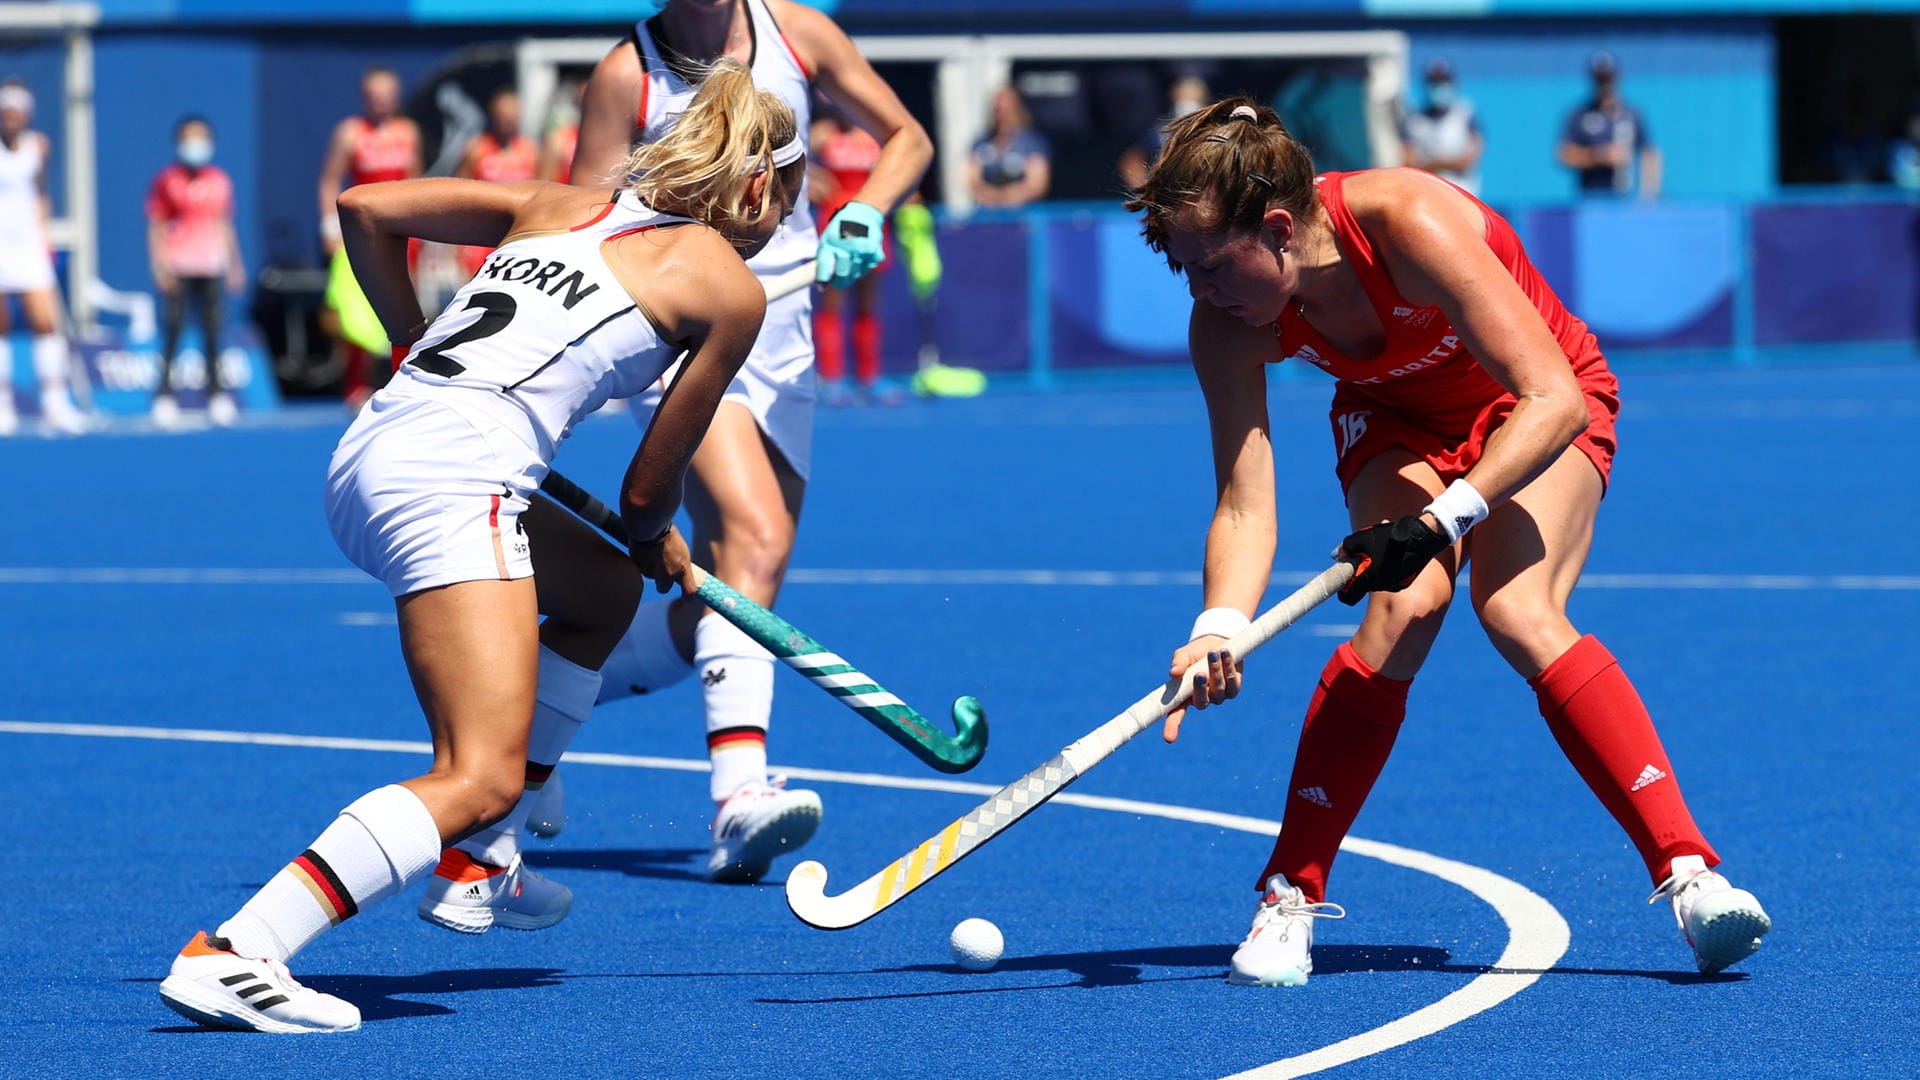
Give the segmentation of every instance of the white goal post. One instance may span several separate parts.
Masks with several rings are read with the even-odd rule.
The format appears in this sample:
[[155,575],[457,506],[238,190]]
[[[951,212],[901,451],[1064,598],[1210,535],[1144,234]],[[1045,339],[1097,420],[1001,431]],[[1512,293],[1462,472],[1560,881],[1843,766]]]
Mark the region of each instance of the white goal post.
[[[868,59],[877,62],[924,62],[935,66],[936,114],[933,124],[946,206],[961,213],[972,207],[966,180],[967,160],[995,88],[1007,81],[1015,61],[1076,60],[1164,61],[1184,57],[1216,59],[1352,59],[1366,63],[1366,116],[1368,145],[1373,166],[1398,164],[1401,152],[1394,119],[1407,83],[1408,37],[1397,30],[1242,33],[970,35],[861,36],[854,43]],[[602,59],[615,42],[604,38],[528,38],[518,44],[518,84],[528,104],[525,125],[533,135],[559,85],[561,67],[591,66]]]
[[101,19],[98,7],[89,3],[0,2],[0,40],[60,39],[64,46],[64,70],[59,104],[64,114],[64,131],[56,151],[64,154],[64,214],[49,222],[50,243],[69,253],[67,302],[78,325],[90,324],[91,308],[88,285],[99,277],[92,32]]

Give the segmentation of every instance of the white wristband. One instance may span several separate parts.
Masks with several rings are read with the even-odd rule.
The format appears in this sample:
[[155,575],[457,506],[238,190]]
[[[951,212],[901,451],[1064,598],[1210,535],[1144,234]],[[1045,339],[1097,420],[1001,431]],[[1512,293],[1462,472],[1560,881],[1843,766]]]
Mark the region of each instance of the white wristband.
[[1251,619],[1244,613],[1237,609],[1229,607],[1215,607],[1204,610],[1195,620],[1189,639],[1191,641],[1203,636],[1231,637],[1250,625]]
[[1456,542],[1472,528],[1488,516],[1490,509],[1481,494],[1463,477],[1452,482],[1442,495],[1432,501],[1423,511],[1432,513],[1438,521],[1442,532],[1450,542]]

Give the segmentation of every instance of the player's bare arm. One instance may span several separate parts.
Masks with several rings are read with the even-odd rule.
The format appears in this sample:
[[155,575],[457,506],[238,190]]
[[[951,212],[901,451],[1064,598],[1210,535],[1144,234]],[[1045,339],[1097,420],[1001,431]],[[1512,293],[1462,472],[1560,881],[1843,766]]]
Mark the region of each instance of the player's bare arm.
[[[627,469],[619,509],[630,536],[638,541],[663,535],[680,505],[685,471],[727,389],[753,346],[765,314],[764,293],[753,274],[718,234],[693,226],[680,226],[658,239],[647,233],[618,242],[609,259],[619,277],[668,338],[688,345],[689,355]],[[682,567],[670,576],[654,576],[663,589],[686,570]]]
[[1438,305],[1488,374],[1519,400],[1511,415],[1491,437],[1485,453],[1466,478],[1491,507],[1500,505],[1550,466],[1588,425],[1586,406],[1570,363],[1536,308],[1485,242],[1485,219],[1477,206],[1442,181],[1408,169],[1366,174],[1349,187],[1349,204],[1363,227],[1382,240],[1387,268],[1405,298],[1416,303]]
[[448,178],[437,178],[355,186],[340,195],[337,202],[343,238],[356,275],[392,340],[402,344],[416,338],[424,319],[406,264],[409,237],[445,243],[496,247],[513,228],[517,217],[540,194],[555,190],[554,186],[531,182],[500,184]]
[[[1266,404],[1265,364],[1275,348],[1270,329],[1250,326],[1208,302],[1194,302],[1188,333],[1192,360],[1207,407],[1216,486],[1216,508],[1207,536],[1203,582],[1204,610],[1222,612],[1211,619],[1252,616],[1267,588],[1277,535],[1277,511],[1270,420]],[[1239,693],[1238,658],[1216,656],[1225,639],[1245,623],[1238,621],[1207,626],[1173,654],[1168,676],[1180,676],[1202,657],[1209,660],[1209,678],[1194,687],[1193,706],[1201,709]],[[1170,712],[1162,736],[1169,742],[1176,740],[1185,708]]]
[[637,137],[635,105],[639,98],[643,74],[632,44],[622,40],[596,66],[588,82],[582,101],[582,116],[578,143],[573,163],[572,182],[584,186],[606,183],[628,154]]
[[791,42],[802,64],[812,73],[817,86],[882,145],[882,153],[870,177],[855,199],[889,212],[916,189],[932,159],[933,145],[928,134],[847,36],[829,17],[811,8],[785,0],[770,0],[769,8]]

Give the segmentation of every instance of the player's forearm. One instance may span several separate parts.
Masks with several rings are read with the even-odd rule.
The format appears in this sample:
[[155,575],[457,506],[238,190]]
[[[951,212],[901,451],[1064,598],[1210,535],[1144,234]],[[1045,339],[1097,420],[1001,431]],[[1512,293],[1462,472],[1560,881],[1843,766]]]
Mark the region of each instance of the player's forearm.
[[898,129],[883,145],[882,153],[872,173],[855,198],[888,214],[917,189],[932,159],[933,145],[925,130],[916,122]]
[[338,210],[342,238],[355,276],[391,341],[403,341],[425,321],[407,266],[408,237],[385,229],[366,199],[342,198]]
[[1267,588],[1276,545],[1277,528],[1273,516],[1247,512],[1223,506],[1216,513],[1208,532],[1203,577],[1204,608],[1230,607],[1252,616]]
[[1576,389],[1521,396],[1507,420],[1489,438],[1485,452],[1466,478],[1489,507],[1498,507],[1551,466],[1589,423],[1583,395]]

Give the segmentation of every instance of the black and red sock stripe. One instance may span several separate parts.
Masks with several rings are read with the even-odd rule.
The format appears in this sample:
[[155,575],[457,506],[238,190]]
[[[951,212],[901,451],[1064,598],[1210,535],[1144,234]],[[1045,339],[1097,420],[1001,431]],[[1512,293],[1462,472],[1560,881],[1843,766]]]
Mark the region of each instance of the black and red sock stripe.
[[358,913],[357,904],[332,867],[314,849],[307,849],[287,867],[302,882],[327,914],[330,922],[336,925]]
[[752,726],[735,726],[715,730],[707,734],[707,742],[710,753],[725,749],[732,749],[750,746],[764,746],[766,741],[766,729]]
[[556,768],[556,764],[540,764],[528,759],[525,764],[524,787],[528,790],[539,790],[544,787]]

